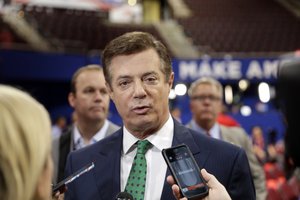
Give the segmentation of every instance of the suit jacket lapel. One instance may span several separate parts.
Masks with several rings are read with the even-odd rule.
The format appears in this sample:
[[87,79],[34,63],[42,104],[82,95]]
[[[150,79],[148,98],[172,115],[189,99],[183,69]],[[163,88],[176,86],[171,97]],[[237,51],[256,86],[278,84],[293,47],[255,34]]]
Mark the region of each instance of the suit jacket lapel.
[[[202,142],[200,141],[195,142],[195,139],[192,134],[190,129],[188,129],[181,124],[177,122],[174,119],[174,134],[173,139],[172,146],[176,146],[182,144],[186,144],[190,149],[196,160],[198,164],[200,169],[204,168],[205,164],[206,161],[209,156],[210,152],[205,148],[205,144],[202,145],[204,146],[197,145]],[[162,196],[161,200],[162,199],[174,199],[170,185],[165,181]],[[171,174],[168,168],[167,170],[166,177]],[[202,133],[197,133],[200,134]],[[207,136],[202,136],[205,137]]]
[[197,161],[200,168],[203,168],[208,157],[210,152],[204,147],[206,146],[205,142],[200,141],[202,136],[203,137],[208,137],[200,133],[196,133],[194,130],[194,133],[199,135],[200,137],[196,137],[199,138],[199,141],[196,141],[195,142],[194,134],[193,136],[191,132],[193,130],[188,129],[182,125],[175,121],[174,132],[174,136],[172,146],[175,146],[181,144],[186,144],[189,148]]
[[120,191],[120,157],[121,153],[123,136],[119,136],[124,134],[122,129],[112,136],[113,138],[109,143],[105,143],[105,145],[101,146],[98,151],[93,154],[91,159],[95,162],[94,178],[101,197],[103,200],[110,199],[114,198]]

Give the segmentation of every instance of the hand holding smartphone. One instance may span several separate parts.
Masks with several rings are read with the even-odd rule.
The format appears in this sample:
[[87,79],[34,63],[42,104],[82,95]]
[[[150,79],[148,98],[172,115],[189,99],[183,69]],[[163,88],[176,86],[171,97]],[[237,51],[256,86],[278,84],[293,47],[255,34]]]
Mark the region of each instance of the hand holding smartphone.
[[66,189],[66,185],[72,182],[80,176],[85,173],[89,171],[94,168],[94,164],[93,162],[89,164],[80,169],[65,179],[61,181],[52,187],[52,196],[53,196],[59,191],[61,192],[59,193],[64,193],[65,189]]
[[190,150],[186,145],[183,144],[178,146],[169,148],[167,149],[163,149],[162,152],[164,158],[171,172],[171,173],[179,187],[182,195],[190,199],[203,197],[208,195],[208,187],[200,172],[200,170]]

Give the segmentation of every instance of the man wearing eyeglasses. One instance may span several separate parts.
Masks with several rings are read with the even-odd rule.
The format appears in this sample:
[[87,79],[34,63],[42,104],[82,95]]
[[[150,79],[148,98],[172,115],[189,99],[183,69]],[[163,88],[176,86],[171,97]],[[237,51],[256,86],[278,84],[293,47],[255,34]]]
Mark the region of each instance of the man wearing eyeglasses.
[[190,107],[192,115],[192,120],[185,126],[201,133],[207,133],[207,135],[214,138],[223,140],[234,144],[244,149],[246,152],[248,158],[253,179],[256,191],[256,200],[265,200],[267,195],[265,183],[265,178],[263,170],[253,152],[253,148],[249,138],[248,137],[246,132],[240,127],[229,127],[221,125],[217,122],[217,116],[221,111],[223,103],[223,88],[221,84],[216,80],[212,78],[208,77],[203,77],[193,82],[188,92],[190,99]]

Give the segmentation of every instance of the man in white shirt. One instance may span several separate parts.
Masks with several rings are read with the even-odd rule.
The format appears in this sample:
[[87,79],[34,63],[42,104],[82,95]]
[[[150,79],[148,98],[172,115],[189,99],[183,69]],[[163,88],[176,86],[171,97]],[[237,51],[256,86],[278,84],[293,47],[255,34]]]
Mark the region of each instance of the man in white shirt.
[[66,118],[64,116],[60,116],[58,117],[57,117],[54,123],[51,128],[52,135],[52,139],[54,139],[58,137],[60,137],[60,136],[63,132],[66,127],[67,123]]
[[64,177],[64,171],[67,158],[69,152],[80,149],[96,142],[111,134],[120,128],[118,126],[107,120],[107,117],[109,109],[109,95],[105,85],[104,73],[100,65],[89,65],[79,68],[73,75],[71,82],[71,90],[68,97],[70,105],[74,108],[74,112],[76,115],[76,120],[72,126],[63,133],[60,137],[53,140],[53,147],[52,152],[54,163],[54,173],[53,182],[60,182]]
[[[184,143],[190,148],[200,168],[204,168],[216,177],[226,189],[233,199],[255,199],[255,192],[246,155],[242,149],[227,143],[207,137],[188,129],[172,118],[169,109],[169,93],[172,87],[174,76],[171,64],[171,59],[165,46],[148,33],[142,32],[131,32],[122,35],[111,41],[103,51],[102,61],[107,87],[111,98],[115,104],[124,124],[123,128],[112,135],[80,151],[73,151],[68,158],[66,170],[68,176],[86,164],[93,162],[96,166],[92,171],[82,176],[77,180],[68,185],[68,189],[65,196],[67,200],[100,200],[115,199],[118,193],[122,191],[130,192],[127,187],[132,179],[130,178],[136,167],[136,154],[140,154],[140,143],[150,141],[150,147],[144,155],[146,160],[146,178],[139,182],[144,186],[141,194],[131,193],[135,199],[152,200],[168,200],[175,199],[171,186],[167,183],[166,178],[170,173],[161,153],[162,149]],[[139,198],[135,196],[140,195],[144,196]]]

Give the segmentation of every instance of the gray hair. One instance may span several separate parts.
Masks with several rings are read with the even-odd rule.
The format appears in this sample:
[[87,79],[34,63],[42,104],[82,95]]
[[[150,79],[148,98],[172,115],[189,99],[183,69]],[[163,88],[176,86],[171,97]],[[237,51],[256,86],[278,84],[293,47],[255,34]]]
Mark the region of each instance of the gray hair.
[[188,91],[189,98],[190,97],[192,97],[195,91],[198,86],[203,84],[215,86],[220,93],[220,96],[222,100],[223,98],[223,87],[220,82],[213,78],[209,77],[204,77],[200,78],[193,82],[190,87]]

